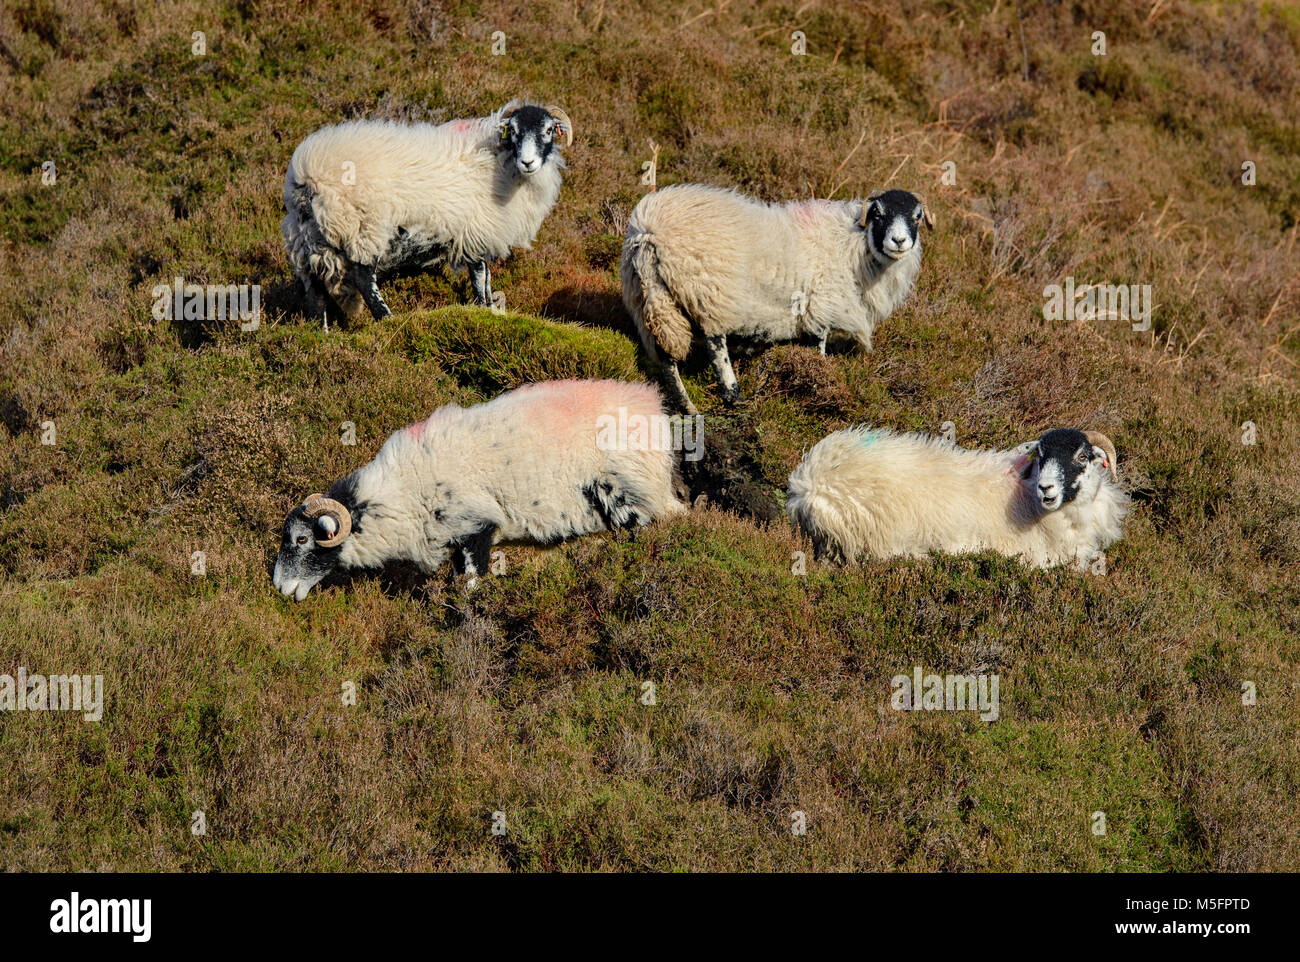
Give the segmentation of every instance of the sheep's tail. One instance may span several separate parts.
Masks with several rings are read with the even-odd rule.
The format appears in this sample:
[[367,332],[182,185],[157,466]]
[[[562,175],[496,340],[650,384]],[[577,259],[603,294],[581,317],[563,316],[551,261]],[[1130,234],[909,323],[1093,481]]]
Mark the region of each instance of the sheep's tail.
[[834,499],[825,496],[817,482],[815,469],[806,457],[788,477],[787,511],[794,526],[812,540],[815,558],[845,563],[860,555],[858,535],[846,521],[846,516]]
[[305,285],[311,279],[319,280],[342,309],[351,316],[364,309],[364,305],[358,293],[348,280],[348,263],[346,257],[327,241],[315,217],[314,192],[310,184],[298,182],[292,164],[287,175],[284,190],[284,207],[286,211],[281,227],[287,253],[295,274]]
[[660,274],[658,253],[651,237],[634,226],[629,229],[623,248],[621,267],[624,303],[632,316],[647,352],[657,359],[661,351],[679,362],[689,354],[693,338],[690,321],[680,308]]

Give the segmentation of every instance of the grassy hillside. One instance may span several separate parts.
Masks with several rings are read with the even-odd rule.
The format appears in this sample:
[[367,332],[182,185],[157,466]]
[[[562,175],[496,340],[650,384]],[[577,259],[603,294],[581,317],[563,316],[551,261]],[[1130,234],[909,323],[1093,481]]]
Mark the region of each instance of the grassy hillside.
[[[0,11],[0,671],[103,673],[104,718],[0,711],[0,867],[7,869],[698,869],[1271,870],[1300,868],[1300,388],[1300,10],[1294,3],[921,0],[798,3],[541,0],[519,4],[425,0],[13,0]],[[874,354],[831,356],[787,345],[737,360],[744,407],[721,410],[706,363],[689,367],[712,469],[729,479],[690,515],[636,533],[506,551],[506,568],[469,596],[449,571],[428,579],[404,568],[330,585],[296,606],[273,591],[269,573],[286,511],[373,455],[389,432],[450,400],[471,404],[527,381],[566,376],[653,377],[620,304],[616,253],[654,141],[659,181],[730,184],[765,198],[854,197],[890,185],[924,193],[937,217],[916,293],[876,334]],[[482,114],[519,95],[564,105],[577,127],[564,190],[536,245],[495,272],[510,313],[465,309],[467,279],[437,273],[385,285],[394,317],[322,330],[302,318],[279,236],[281,181],[294,144],[318,126],[356,115],[435,120]],[[783,522],[764,523],[800,453],[827,432],[859,421],[934,432],[950,420],[962,445],[1013,445],[1054,424],[1100,429],[1113,437],[1136,508],[1102,575],[1034,571],[993,555],[791,571],[800,543]],[[263,325],[155,320],[151,289],[180,275],[192,283],[261,284]],[[890,710],[891,676],[992,671],[1000,677],[1001,716]],[[1151,284],[1156,305],[1149,332],[1120,321],[1045,321],[1044,286],[1081,283]]]

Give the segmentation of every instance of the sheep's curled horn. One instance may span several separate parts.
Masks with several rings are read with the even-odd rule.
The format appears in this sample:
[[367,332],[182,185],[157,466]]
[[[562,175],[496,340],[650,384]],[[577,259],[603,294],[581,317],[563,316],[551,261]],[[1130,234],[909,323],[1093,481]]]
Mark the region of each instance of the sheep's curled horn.
[[310,496],[303,504],[305,516],[313,520],[327,514],[334,518],[338,525],[338,529],[334,536],[328,539],[316,541],[318,547],[333,547],[342,543],[351,532],[351,519],[349,510],[341,503],[317,493]]
[[867,226],[868,215],[872,202],[879,197],[883,195],[884,191],[872,191],[863,203],[859,220],[859,226],[865,230]]
[[[858,225],[865,230],[867,224],[867,215],[871,202],[885,193],[882,189],[869,194],[863,205]],[[933,215],[922,197],[915,195],[922,206],[922,222],[933,231],[935,223]]]
[[563,146],[567,148],[571,146],[573,137],[573,126],[567,114],[560,107],[553,105],[547,105],[544,109],[554,118],[561,127],[564,133],[564,141]]
[[[543,109],[552,116],[563,131],[564,135],[563,147],[567,148],[571,146],[573,137],[573,125],[566,112],[554,105],[546,105]],[[502,110],[501,117],[501,137],[503,141],[508,136],[506,123],[515,112],[523,105],[516,102]]]
[[1089,431],[1084,434],[1088,442],[1104,451],[1108,459],[1111,476],[1113,481],[1118,481],[1117,466],[1117,459],[1114,445],[1108,437],[1098,432]]

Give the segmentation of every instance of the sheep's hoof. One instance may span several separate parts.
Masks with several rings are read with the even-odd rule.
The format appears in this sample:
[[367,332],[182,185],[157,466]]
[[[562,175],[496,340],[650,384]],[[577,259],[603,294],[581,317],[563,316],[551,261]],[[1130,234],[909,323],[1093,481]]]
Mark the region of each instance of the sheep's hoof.
[[682,414],[695,417],[699,412],[684,390],[678,391],[675,387],[665,386],[664,391],[669,403],[669,407],[676,410]]

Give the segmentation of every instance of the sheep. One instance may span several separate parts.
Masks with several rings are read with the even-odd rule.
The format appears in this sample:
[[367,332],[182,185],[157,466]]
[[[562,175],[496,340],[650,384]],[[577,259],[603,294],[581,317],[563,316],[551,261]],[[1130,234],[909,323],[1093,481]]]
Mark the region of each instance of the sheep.
[[[427,419],[392,433],[373,460],[331,486],[327,495],[313,494],[287,515],[272,580],[277,589],[301,602],[312,588],[334,570],[378,568],[391,561],[410,561],[430,575],[454,552],[471,583],[488,569],[491,547],[496,541],[532,541],[550,545],[572,536],[639,525],[686,510],[677,493],[677,462],[671,440],[654,427],[667,420],[658,390],[650,385],[611,381],[566,380],[526,385],[475,407],[442,406]],[[619,423],[637,430],[617,432]]]
[[1049,567],[1073,561],[1081,570],[1096,560],[1102,550],[1118,539],[1131,500],[1119,485],[1114,444],[1103,434],[1063,428],[1049,430],[1038,439],[1004,451],[960,449],[943,438],[870,429],[864,426],[835,432],[818,442],[789,476],[787,510],[797,527],[811,537],[816,556],[847,563],[864,556],[884,559],[897,556],[920,557],[933,550],[957,553],[987,550],[1021,558],[1031,566]]
[[378,276],[399,271],[421,271],[442,262],[469,269],[477,304],[492,304],[490,261],[507,257],[512,248],[529,249],[543,221],[557,201],[565,162],[556,145],[571,146],[574,127],[563,109],[512,102],[488,117],[452,121],[438,126],[361,120],[325,127],[308,136],[293,153],[285,180],[282,231],[293,270],[303,289],[308,314],[324,319],[327,293],[349,317],[359,314],[363,303],[378,321],[391,313],[378,288]]
[[900,189],[874,193],[864,201],[805,200],[769,205],[730,190],[695,184],[671,186],[646,195],[635,207],[628,223],[620,265],[623,299],[649,355],[661,363],[663,383],[674,404],[689,414],[697,413],[681,381],[677,363],[687,358],[698,332],[703,336],[726,402],[737,403],[739,391],[727,349],[727,335],[742,335],[772,342],[812,335],[825,355],[828,339],[851,341],[870,351],[873,328],[892,313],[910,292],[921,264],[920,223],[932,228],[934,220],[921,198]]

